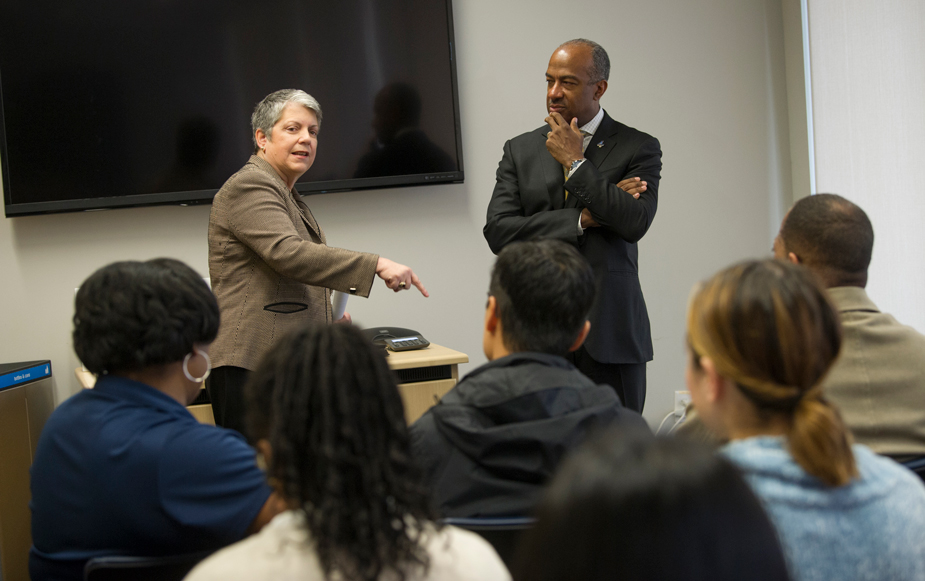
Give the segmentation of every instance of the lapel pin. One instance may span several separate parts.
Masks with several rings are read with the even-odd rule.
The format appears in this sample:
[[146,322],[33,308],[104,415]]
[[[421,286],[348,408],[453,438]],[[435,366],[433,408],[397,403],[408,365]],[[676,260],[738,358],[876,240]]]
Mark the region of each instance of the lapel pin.
[[604,141],[600,141],[597,145],[598,148],[602,148],[604,145]]

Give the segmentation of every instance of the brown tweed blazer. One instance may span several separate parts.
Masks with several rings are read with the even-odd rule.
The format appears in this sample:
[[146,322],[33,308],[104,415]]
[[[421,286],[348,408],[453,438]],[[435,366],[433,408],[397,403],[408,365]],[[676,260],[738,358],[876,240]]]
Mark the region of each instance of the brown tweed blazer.
[[208,232],[209,268],[212,287],[221,311],[221,323],[218,335],[210,350],[214,367],[233,366],[253,370],[264,353],[280,335],[309,321],[332,323],[330,289],[368,297],[373,282],[378,255],[328,247],[323,232],[308,208],[294,190],[290,191],[269,163],[253,155],[244,167],[228,179],[213,200]]

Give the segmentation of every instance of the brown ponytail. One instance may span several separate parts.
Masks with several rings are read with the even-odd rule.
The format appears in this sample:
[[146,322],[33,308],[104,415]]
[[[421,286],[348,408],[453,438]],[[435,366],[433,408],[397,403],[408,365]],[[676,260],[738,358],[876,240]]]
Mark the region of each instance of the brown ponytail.
[[840,486],[845,484],[858,474],[851,448],[851,438],[843,423],[840,413],[817,393],[811,393],[800,400],[794,411],[788,442],[790,450],[796,462],[808,472],[829,486]]
[[841,486],[857,475],[850,437],[837,410],[826,402],[819,386],[838,354],[841,343],[841,331],[838,317],[814,276],[802,267],[781,261],[765,260],[742,263],[722,271],[701,286],[692,298],[688,312],[688,329],[690,345],[694,351],[712,359],[719,374],[733,382],[762,415],[783,415],[789,420],[788,446],[796,462],[810,474],[829,486]]

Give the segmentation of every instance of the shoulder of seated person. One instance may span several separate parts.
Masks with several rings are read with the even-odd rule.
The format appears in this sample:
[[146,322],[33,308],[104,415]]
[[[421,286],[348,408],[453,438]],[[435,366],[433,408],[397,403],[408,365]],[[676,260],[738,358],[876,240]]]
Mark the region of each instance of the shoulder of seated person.
[[[510,579],[510,575],[494,548],[482,537],[476,533],[453,526],[445,526],[438,532],[434,533],[434,529],[430,528],[425,545],[431,558],[431,565],[436,572],[443,568],[441,578],[450,579],[469,579],[483,581],[502,581]],[[459,562],[465,563],[462,567]]]
[[253,453],[253,449],[247,442],[245,437],[237,431],[201,423],[194,426],[189,426],[175,432],[165,444],[176,449],[187,449],[205,454],[211,451],[232,450],[247,450]]

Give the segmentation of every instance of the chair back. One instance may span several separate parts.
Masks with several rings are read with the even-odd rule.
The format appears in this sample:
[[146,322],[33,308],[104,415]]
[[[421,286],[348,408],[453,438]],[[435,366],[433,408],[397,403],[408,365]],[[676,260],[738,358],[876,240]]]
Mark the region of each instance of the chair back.
[[506,565],[510,569],[517,546],[523,533],[534,525],[535,519],[531,517],[503,517],[469,518],[452,517],[443,519],[444,524],[455,526],[477,533],[490,543]]
[[84,581],[181,581],[193,567],[214,551],[194,553],[156,557],[116,556],[98,557],[88,560],[84,568]]
[[901,464],[910,470],[915,473],[925,482],[925,456],[914,458],[914,459],[903,462]]

